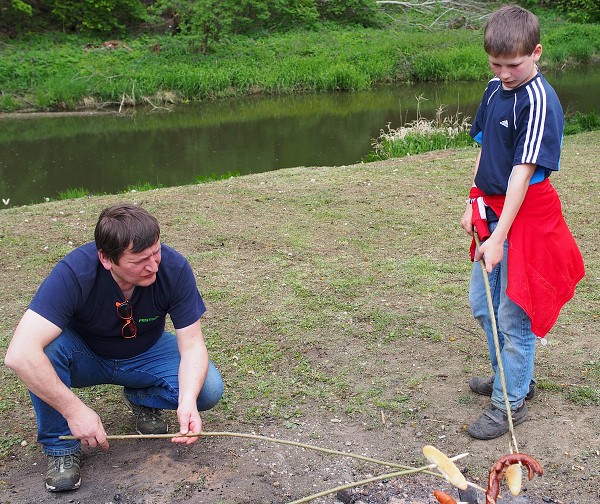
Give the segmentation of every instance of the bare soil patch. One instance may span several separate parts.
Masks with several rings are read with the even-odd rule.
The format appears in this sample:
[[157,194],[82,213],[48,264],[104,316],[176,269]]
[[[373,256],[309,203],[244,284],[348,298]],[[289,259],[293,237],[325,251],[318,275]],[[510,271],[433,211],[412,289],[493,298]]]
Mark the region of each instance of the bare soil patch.
[[[487,443],[470,439],[463,428],[479,416],[487,400],[468,391],[468,377],[489,372],[486,344],[468,310],[468,241],[459,227],[476,151],[468,149],[345,167],[295,168],[212,183],[117,196],[96,197],[0,211],[0,333],[2,353],[39,282],[65,252],[91,239],[99,209],[121,200],[137,201],[156,215],[162,224],[163,240],[183,252],[191,262],[209,309],[203,325],[211,356],[223,373],[227,390],[220,406],[203,415],[206,431],[245,432],[306,443],[416,467],[425,463],[421,447],[431,443],[450,455],[469,452],[459,464],[470,480],[486,486],[488,467],[508,450],[508,436]],[[8,370],[3,370],[0,403],[4,455],[0,460],[0,502],[7,503],[71,502],[76,503],[166,503],[179,502],[236,504],[287,503],[342,484],[389,472],[388,468],[356,460],[268,442],[224,437],[208,437],[185,449],[165,441],[113,441],[109,450],[86,450],[81,490],[52,496],[43,489],[45,458],[35,443],[35,419],[25,390]],[[546,470],[544,476],[525,483],[522,495],[513,498],[504,488],[502,503],[594,503],[599,501],[600,453],[598,399],[600,380],[597,340],[600,311],[599,183],[594,174],[599,134],[584,134],[566,138],[561,172],[552,177],[562,199],[566,216],[584,254],[588,274],[536,356],[537,395],[529,404],[529,420],[515,429],[520,450],[537,458]],[[434,502],[434,488],[458,494],[443,480],[424,474],[386,480],[317,499],[318,503],[424,504]],[[117,388],[103,385],[80,393],[99,412],[110,434],[133,433],[132,420],[120,402]]]

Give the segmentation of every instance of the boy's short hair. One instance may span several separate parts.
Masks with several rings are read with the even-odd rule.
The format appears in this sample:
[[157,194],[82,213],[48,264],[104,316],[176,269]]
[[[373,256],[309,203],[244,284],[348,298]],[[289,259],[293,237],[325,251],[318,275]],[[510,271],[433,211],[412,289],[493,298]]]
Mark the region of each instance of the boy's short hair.
[[484,48],[487,54],[494,57],[512,57],[532,54],[536,47],[540,42],[540,27],[538,19],[533,13],[521,7],[514,5],[507,5],[494,12],[487,21],[484,32]]
[[97,249],[106,257],[110,259],[114,264],[118,264],[120,258],[123,252],[131,246],[134,253],[140,252],[152,246],[160,239],[160,229],[157,219],[138,205],[123,203],[106,208],[100,215],[95,230],[95,240]]

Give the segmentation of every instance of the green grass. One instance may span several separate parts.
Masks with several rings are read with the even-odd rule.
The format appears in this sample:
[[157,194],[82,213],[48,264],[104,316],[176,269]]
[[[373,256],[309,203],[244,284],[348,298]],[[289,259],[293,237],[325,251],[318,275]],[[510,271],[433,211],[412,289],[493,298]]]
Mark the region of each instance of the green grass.
[[[160,106],[166,103],[199,101],[259,94],[279,94],[367,90],[377,84],[395,82],[481,80],[490,74],[483,47],[481,29],[448,29],[439,24],[425,30],[423,26],[397,23],[380,29],[323,25],[312,30],[270,34],[263,37],[232,37],[214,47],[211,53],[204,55],[197,52],[194,36],[144,36],[124,40],[132,51],[99,49],[102,39],[57,33],[33,34],[3,43],[0,73],[3,77],[0,111],[8,112],[27,108],[57,110],[70,110],[81,107],[102,109],[144,105]],[[544,67],[551,69],[589,61],[600,53],[600,26],[553,21],[544,23]],[[150,52],[149,46],[160,43],[161,53]]]
[[86,188],[80,187],[78,188],[71,188],[64,191],[59,192],[58,200],[62,200],[82,198],[91,194]]
[[0,440],[0,459],[8,456],[11,452],[14,447],[20,445],[22,439],[17,436],[8,434],[5,433]]
[[222,174],[211,174],[207,176],[195,176],[195,183],[199,184],[213,182],[219,180],[224,180],[240,176],[240,173],[236,170],[228,171]]
[[567,393],[567,397],[568,399],[578,405],[585,406],[600,406],[600,390],[590,387],[575,387]]
[[572,115],[567,116],[565,122],[565,135],[581,133],[587,131],[593,131],[600,130],[600,115],[597,111],[593,111],[585,115],[579,111]]

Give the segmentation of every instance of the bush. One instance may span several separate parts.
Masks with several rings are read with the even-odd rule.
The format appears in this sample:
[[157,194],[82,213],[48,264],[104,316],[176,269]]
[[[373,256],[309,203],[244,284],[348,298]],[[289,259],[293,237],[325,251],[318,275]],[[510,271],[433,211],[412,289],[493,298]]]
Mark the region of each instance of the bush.
[[600,22],[600,3],[596,0],[522,0],[518,3],[529,9],[539,7],[546,9],[555,9],[562,14],[567,16],[570,21],[582,23],[596,23]]
[[557,5],[558,9],[567,14],[568,19],[574,22],[591,23],[595,23],[600,22],[600,5],[597,0],[558,0]]
[[126,26],[143,20],[146,16],[146,10],[140,0],[51,0],[47,2],[53,16],[62,26],[65,31],[96,32],[109,34],[118,32],[125,33]]

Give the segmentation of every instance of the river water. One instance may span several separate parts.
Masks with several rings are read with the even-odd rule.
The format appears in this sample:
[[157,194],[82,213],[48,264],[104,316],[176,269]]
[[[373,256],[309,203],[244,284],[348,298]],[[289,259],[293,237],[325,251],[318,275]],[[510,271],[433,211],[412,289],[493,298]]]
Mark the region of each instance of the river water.
[[[173,107],[172,111],[158,110],[137,110],[119,114],[9,118],[0,118],[0,208],[58,199],[60,193],[75,188],[83,188],[92,194],[117,193],[145,183],[164,187],[194,183],[198,177],[221,176],[228,173],[249,174],[296,166],[337,166],[357,163],[372,150],[372,142],[386,126],[397,127],[415,119],[418,105],[420,116],[433,120],[437,108],[443,105],[449,115],[459,114],[469,118],[474,117],[485,84],[480,82],[442,83],[400,84],[382,87],[366,92],[275,97],[257,97]],[[600,66],[546,75],[557,91],[566,113],[600,111]]]

